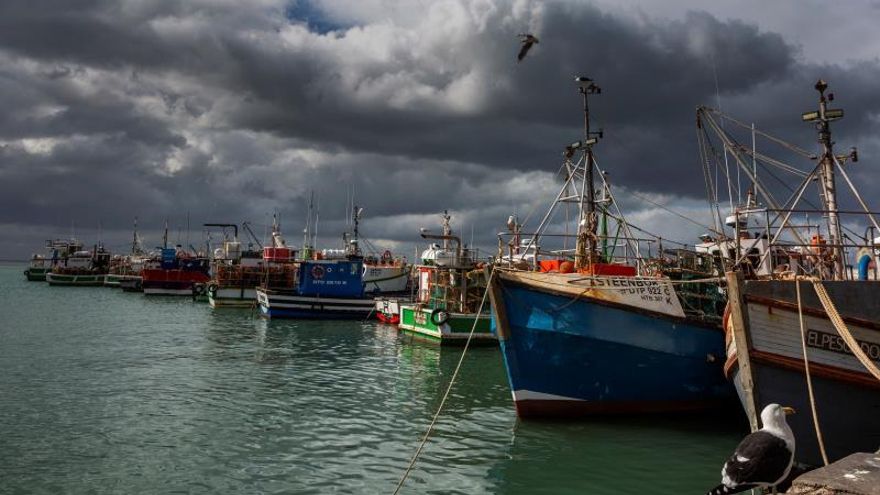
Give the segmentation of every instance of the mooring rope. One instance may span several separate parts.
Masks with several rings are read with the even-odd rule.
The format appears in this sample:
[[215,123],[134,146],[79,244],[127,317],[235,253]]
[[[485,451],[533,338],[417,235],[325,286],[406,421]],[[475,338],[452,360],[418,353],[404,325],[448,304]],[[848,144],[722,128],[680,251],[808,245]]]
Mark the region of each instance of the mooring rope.
[[808,357],[806,343],[807,338],[803,315],[801,294],[800,287],[800,278],[796,278],[796,289],[798,309],[798,314],[800,326],[802,347],[805,370],[805,374],[814,427],[823,462],[826,467],[829,463],[824,443],[823,435],[820,427],[819,422],[816,404],[812,383]]
[[480,306],[477,312],[471,329],[458,362],[446,390],[436,411],[418,447],[405,471],[401,477],[393,493],[395,495],[399,493],[421,454],[437,421],[454,384],[463,362],[465,356],[468,349],[484,306],[496,271],[492,270],[487,283]]
[[824,286],[820,280],[813,280],[813,286],[829,318],[838,332],[855,356],[868,371],[872,375],[878,380],[880,380],[880,371],[862,349],[847,327],[830,298]]

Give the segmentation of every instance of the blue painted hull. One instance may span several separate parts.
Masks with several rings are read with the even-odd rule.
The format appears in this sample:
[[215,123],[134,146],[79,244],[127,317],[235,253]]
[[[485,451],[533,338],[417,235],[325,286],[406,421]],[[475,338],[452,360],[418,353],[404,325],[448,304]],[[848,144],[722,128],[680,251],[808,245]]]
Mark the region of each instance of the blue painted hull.
[[701,326],[682,320],[609,305],[584,297],[573,302],[571,297],[497,279],[500,289],[496,293],[507,314],[508,326],[505,332],[499,332],[501,347],[518,414],[522,417],[566,417],[601,414],[662,412],[704,409],[721,405],[734,396],[722,370],[725,353],[722,329]]

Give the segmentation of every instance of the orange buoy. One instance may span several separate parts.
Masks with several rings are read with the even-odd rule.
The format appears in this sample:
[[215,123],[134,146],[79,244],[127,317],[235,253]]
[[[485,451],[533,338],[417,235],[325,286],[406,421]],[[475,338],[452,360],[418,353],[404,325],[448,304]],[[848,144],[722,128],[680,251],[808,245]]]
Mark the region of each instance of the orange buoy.
[[563,261],[559,266],[559,272],[562,273],[572,273],[574,270],[574,263],[570,261]]

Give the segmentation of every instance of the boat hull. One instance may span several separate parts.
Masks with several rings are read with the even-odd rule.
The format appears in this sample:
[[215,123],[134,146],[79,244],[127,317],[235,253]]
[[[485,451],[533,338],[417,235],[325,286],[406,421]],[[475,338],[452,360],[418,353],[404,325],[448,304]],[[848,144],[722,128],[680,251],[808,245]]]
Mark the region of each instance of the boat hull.
[[371,266],[367,265],[364,269],[363,281],[364,285],[364,293],[373,294],[393,293],[406,291],[409,279],[409,268],[405,266]]
[[[744,410],[751,416],[753,429],[758,426],[757,415],[767,405],[773,403],[794,407],[798,413],[786,418],[797,440],[796,461],[804,465],[819,466],[823,464],[812,415],[803,356],[803,341],[797,307],[795,281],[744,281],[729,277],[729,286],[738,289],[739,308],[732,308],[728,324],[728,358],[725,371],[735,386]],[[880,381],[869,375],[845,345],[823,309],[810,282],[801,282],[802,308],[811,379],[820,426],[829,461],[833,462],[854,452],[875,450],[880,443]],[[880,322],[876,316],[880,305],[880,282],[837,281],[823,283],[849,330],[875,365],[880,366]],[[739,365],[748,362],[747,371]]]
[[110,273],[105,276],[104,286],[111,287],[120,287],[122,282],[126,280],[140,280],[143,278],[139,275],[129,274],[116,274]]
[[229,307],[232,308],[252,308],[257,302],[255,287],[246,288],[242,287],[237,287],[209,286],[207,291],[209,304],[213,308]]
[[29,281],[46,281],[46,276],[50,269],[48,268],[32,267],[28,267],[24,272],[25,277]]
[[375,300],[375,311],[377,319],[381,322],[386,324],[397,325],[400,321],[400,308],[401,300],[392,298],[379,298]]
[[145,295],[182,296],[198,296],[205,288],[210,279],[207,273],[197,270],[167,269],[144,269],[142,279],[143,291]]
[[[449,313],[448,321],[439,325],[435,324],[431,317],[433,309],[412,304],[402,304],[400,308],[400,320],[398,327],[402,332],[435,341],[443,345],[464,345],[470,336],[472,345],[497,345],[497,337],[491,330],[491,316],[487,314],[480,315],[456,313]],[[474,328],[474,334],[470,334],[472,328]]]
[[576,297],[505,280],[499,276],[492,292],[494,305],[503,305],[504,327],[498,334],[516,409],[519,417],[573,417],[604,414],[652,413],[699,410],[723,406],[733,397],[733,390],[724,379],[722,371],[724,348],[723,334],[720,329],[690,323],[684,319],[642,311],[635,307],[620,306],[586,296]]
[[50,285],[57,286],[101,286],[104,284],[105,274],[60,274],[50,272],[46,274],[46,280]]
[[256,291],[256,298],[260,308],[260,315],[266,318],[328,319],[364,319],[373,311],[375,303],[374,298],[335,298],[316,296],[299,295],[294,291],[282,291],[259,288]]

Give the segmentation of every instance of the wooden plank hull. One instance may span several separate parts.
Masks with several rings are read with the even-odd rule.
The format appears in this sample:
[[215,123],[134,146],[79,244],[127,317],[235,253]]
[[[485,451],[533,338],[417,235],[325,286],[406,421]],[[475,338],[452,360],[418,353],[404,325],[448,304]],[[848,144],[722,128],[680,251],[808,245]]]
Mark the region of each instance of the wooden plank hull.
[[[519,417],[571,417],[610,414],[650,413],[705,409],[723,406],[733,399],[733,391],[722,375],[724,347],[722,329],[692,324],[684,318],[675,295],[666,307],[665,289],[670,288],[668,281],[647,279],[619,282],[608,280],[595,287],[615,287],[609,290],[598,289],[588,291],[566,282],[574,278],[498,272],[491,291],[493,311],[515,406]],[[642,295],[651,298],[644,302],[659,311],[644,310]],[[655,301],[654,293],[664,297]]]
[[[741,323],[747,349],[741,349],[734,338],[727,339],[727,360],[725,371],[734,384],[745,409],[759,412],[766,404],[775,403],[796,408],[798,413],[788,419],[797,440],[797,461],[803,464],[817,466],[822,464],[810,406],[805,371],[795,281],[739,281],[742,297],[730,304],[738,304],[744,316]],[[828,318],[810,282],[801,281],[801,290],[807,350],[820,427],[830,462],[858,451],[875,451],[880,444],[880,382],[870,375],[851,353]],[[865,353],[880,367],[880,282],[830,281],[823,282],[840,314]],[[729,320],[726,327],[729,333],[736,331]],[[739,364],[745,360],[750,364],[745,371]]]

